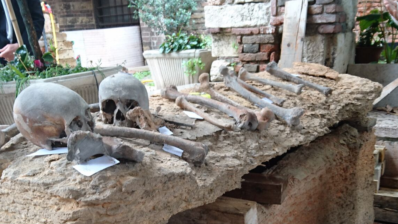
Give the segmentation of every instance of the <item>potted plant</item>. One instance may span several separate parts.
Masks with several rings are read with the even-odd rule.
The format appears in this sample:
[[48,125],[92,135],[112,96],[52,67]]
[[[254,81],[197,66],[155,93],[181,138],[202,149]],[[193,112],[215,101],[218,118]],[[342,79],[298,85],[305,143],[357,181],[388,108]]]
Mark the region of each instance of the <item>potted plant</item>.
[[202,35],[189,34],[183,31],[190,21],[192,11],[196,10],[197,0],[151,0],[149,5],[149,0],[130,0],[130,6],[137,8],[136,17],[141,19],[145,23],[156,33],[165,35],[165,40],[160,47],[160,50],[149,50],[144,52],[143,55],[149,66],[153,80],[157,89],[161,89],[171,85],[183,85],[198,82],[198,77],[200,73],[210,71],[211,64],[214,59],[211,55],[211,51],[206,49],[209,45],[208,39]]
[[54,82],[70,88],[78,93],[89,103],[93,103],[98,102],[98,98],[97,85],[107,76],[117,73],[120,69],[119,67],[107,68],[101,68],[97,67],[85,68],[81,66],[80,58],[77,58],[77,66],[73,68],[69,66],[61,66],[54,63],[54,59],[50,52],[44,54],[42,59],[46,64],[45,66],[41,60],[34,60],[32,56],[29,55],[25,46],[23,46],[16,50],[14,60],[5,65],[0,67],[0,124],[10,124],[14,123],[12,112],[13,110],[13,105],[16,97],[24,88],[30,84],[42,82]]
[[394,61],[396,57],[396,50],[391,47],[388,43],[388,38],[391,37],[394,43],[398,26],[393,22],[388,12],[379,11],[378,9],[374,9],[367,15],[356,18],[359,22],[360,30],[360,35],[359,40],[357,44],[356,51],[355,63],[362,63],[379,62],[380,55],[382,54],[384,59],[386,63],[390,63]]

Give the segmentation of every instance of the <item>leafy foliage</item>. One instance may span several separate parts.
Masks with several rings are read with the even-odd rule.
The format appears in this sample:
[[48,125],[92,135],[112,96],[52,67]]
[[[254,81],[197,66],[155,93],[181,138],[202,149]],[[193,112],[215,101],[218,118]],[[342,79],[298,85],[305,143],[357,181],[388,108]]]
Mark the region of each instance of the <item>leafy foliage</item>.
[[151,75],[150,71],[149,70],[147,71],[137,72],[133,74],[134,77],[141,81],[143,79]]
[[388,39],[390,36],[394,44],[396,39],[398,32],[397,34],[398,27],[391,18],[390,13],[386,12],[379,11],[378,9],[374,9],[367,15],[357,18],[357,21],[359,21],[360,31],[361,29],[359,41],[357,44],[358,46],[367,47],[375,46],[376,47],[383,47],[384,49],[382,55],[386,63],[397,62],[397,48],[393,49],[388,43]]
[[158,34],[170,34],[174,32],[178,32],[182,28],[188,25],[189,21],[191,17],[192,11],[196,10],[197,6],[197,0],[129,0],[130,2],[129,7],[136,8],[134,16],[136,19],[139,18],[150,27]]
[[16,50],[14,60],[10,62],[5,66],[0,66],[0,85],[6,82],[15,81],[16,83],[16,96],[29,84],[29,80],[36,79],[42,79],[54,77],[95,70],[95,67],[88,68],[82,67],[80,63],[76,67],[72,68],[68,65],[64,67],[60,65],[53,63],[54,59],[51,53],[45,53],[43,56],[43,60],[49,65],[46,67],[38,60],[34,60],[32,56],[28,52],[25,46],[22,46]]
[[197,74],[197,70],[200,69],[204,69],[205,63],[204,64],[200,58],[194,58],[183,62],[183,66],[185,67],[185,74],[189,76],[189,75],[193,76]]
[[208,43],[205,39],[203,35],[197,35],[178,32],[179,33],[174,33],[171,35],[167,35],[165,40],[160,46],[160,52],[162,53],[166,53],[177,52],[182,50],[195,49],[202,49],[206,48]]

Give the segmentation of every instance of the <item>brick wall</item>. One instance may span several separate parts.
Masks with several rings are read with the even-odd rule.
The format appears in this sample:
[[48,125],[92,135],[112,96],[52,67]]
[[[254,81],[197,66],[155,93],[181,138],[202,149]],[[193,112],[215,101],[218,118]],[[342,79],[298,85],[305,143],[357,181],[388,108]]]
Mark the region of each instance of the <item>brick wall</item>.
[[[280,46],[282,37],[281,32],[284,22],[285,0],[271,0],[270,3],[271,6],[265,5],[266,10],[271,11],[268,12],[270,19],[269,24],[264,26],[255,26],[260,22],[255,20],[252,24],[246,25],[248,23],[242,22],[245,25],[241,27],[223,27],[222,23],[219,24],[220,27],[215,27],[213,23],[209,22],[208,32],[213,35],[235,35],[237,39],[237,58],[238,64],[234,69],[239,70],[242,66],[251,72],[264,71],[268,62],[273,61],[278,61],[281,50]],[[306,35],[326,35],[342,33],[346,32],[347,28],[347,17],[342,6],[338,0],[309,0],[309,5]],[[207,5],[216,6],[227,8],[240,7],[244,9],[242,5],[243,1],[235,0],[224,1],[220,0],[210,0]],[[253,1],[246,4],[247,6],[253,8]],[[258,4],[269,4],[258,1],[254,1]],[[220,55],[214,55],[214,51],[213,56],[224,58]],[[251,17],[242,13],[242,17],[246,16]],[[208,16],[213,16],[209,12]],[[216,10],[214,6],[212,10]]]
[[[204,20],[204,7],[206,0],[197,0],[198,2],[197,8],[192,14],[189,24],[184,30],[189,33],[199,33],[203,34],[207,32],[206,31]],[[141,21],[141,30],[142,34],[143,49],[146,50],[158,49],[164,40],[164,35],[158,35],[149,28],[146,24]]]
[[47,0],[47,2],[51,7],[54,14],[55,19],[60,27],[60,31],[82,30],[89,29],[95,29],[96,27],[92,0],[70,0],[66,1],[60,0]]

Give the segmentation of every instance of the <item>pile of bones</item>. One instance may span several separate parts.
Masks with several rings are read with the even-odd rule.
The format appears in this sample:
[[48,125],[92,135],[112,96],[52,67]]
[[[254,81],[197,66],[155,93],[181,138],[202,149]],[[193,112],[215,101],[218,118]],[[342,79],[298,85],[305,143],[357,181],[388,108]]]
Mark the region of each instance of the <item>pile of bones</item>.
[[[108,77],[99,84],[99,103],[89,105],[75,92],[61,85],[50,83],[37,84],[29,86],[16,99],[13,110],[15,123],[0,132],[0,146],[20,132],[27,139],[36,145],[50,150],[56,146],[67,145],[68,151],[67,160],[83,163],[97,155],[106,155],[138,162],[143,160],[143,153],[124,144],[117,137],[137,138],[148,140],[154,143],[166,144],[174,146],[183,150],[182,159],[197,166],[202,165],[208,152],[208,148],[205,144],[158,133],[158,127],[168,121],[151,114],[149,110],[149,100],[146,88],[139,80],[127,73],[119,73]],[[260,110],[249,109],[221,94],[214,90],[209,82],[209,75],[205,73],[199,76],[200,85],[195,86],[196,91],[206,93],[212,97],[208,98],[196,95],[191,95],[179,92],[175,86],[170,86],[160,92],[162,97],[174,101],[181,109],[195,112],[208,122],[227,131],[237,131],[244,130],[253,131],[266,129],[275,117],[291,127],[300,127],[300,117],[304,114],[304,110],[298,107],[287,109],[282,107],[284,100],[259,89],[245,82],[249,80],[287,90],[296,94],[300,94],[304,86],[315,89],[326,96],[332,94],[332,89],[309,82],[278,68],[276,62],[272,62],[267,65],[266,71],[272,75],[296,84],[288,84],[260,78],[241,67],[238,75],[233,71],[224,66],[220,66],[220,72],[224,77],[224,84],[250,102],[257,106]],[[234,119],[234,124],[224,124],[193,105],[197,104],[218,110],[228,115]],[[94,112],[99,112],[104,125],[100,127],[95,127]],[[270,99],[272,103],[262,100],[258,95]]]

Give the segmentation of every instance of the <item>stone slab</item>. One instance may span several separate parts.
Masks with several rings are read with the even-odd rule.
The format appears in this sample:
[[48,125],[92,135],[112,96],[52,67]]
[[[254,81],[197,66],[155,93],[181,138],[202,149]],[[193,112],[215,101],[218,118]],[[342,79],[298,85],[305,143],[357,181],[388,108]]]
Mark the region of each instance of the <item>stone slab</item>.
[[[0,151],[1,170],[0,193],[0,216],[3,223],[11,223],[138,223],[149,224],[166,223],[173,214],[213,202],[226,192],[239,187],[242,176],[262,163],[285,153],[290,149],[302,145],[306,145],[319,137],[331,132],[331,128],[342,121],[365,119],[367,113],[372,107],[372,102],[380,94],[381,85],[358,77],[342,74],[337,81],[320,78],[303,76],[302,79],[333,88],[333,94],[327,98],[319,92],[306,88],[302,94],[298,96],[285,91],[264,86],[257,87],[286,100],[284,107],[289,108],[300,106],[306,111],[301,120],[302,128],[291,128],[278,120],[273,121],[268,129],[261,132],[227,132],[215,129],[211,130],[213,126],[203,121],[196,121],[196,125],[201,128],[200,134],[197,129],[171,128],[175,135],[201,142],[208,145],[210,150],[202,167],[195,167],[175,156],[166,153],[161,150],[162,146],[136,139],[122,139],[126,144],[145,153],[144,161],[140,164],[125,161],[90,177],[84,177],[72,168],[75,163],[68,162],[65,155],[32,158],[23,156],[39,149],[28,142],[24,141],[6,145]],[[172,102],[155,95],[150,98],[151,111],[161,106],[160,116],[167,114],[183,116],[183,112]],[[219,92],[247,107],[255,109],[252,104],[246,101],[221,83],[216,83],[214,87]],[[219,119],[233,121],[228,116],[213,110],[207,111]],[[347,131],[347,141],[340,142],[350,147],[357,145],[350,140],[352,135]],[[279,80],[264,72],[256,75],[264,78]]]
[[393,114],[391,114],[381,111],[373,111],[369,113],[369,117],[374,118],[377,120],[375,127],[374,126],[375,131],[375,135],[379,138],[391,138],[398,139],[398,116]]
[[238,51],[237,47],[239,46],[237,42],[237,37],[234,35],[224,35],[214,34],[216,35],[212,35],[212,56],[215,57],[234,57],[238,56]]
[[212,6],[204,6],[205,16],[205,24],[206,28],[221,28],[244,27],[268,26],[270,21],[271,14],[270,6],[270,2],[263,3],[259,3],[239,4],[232,5]]

